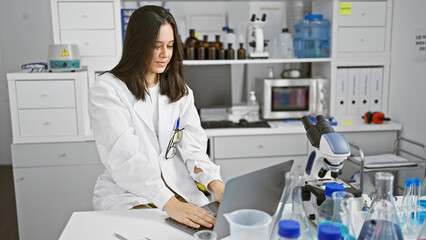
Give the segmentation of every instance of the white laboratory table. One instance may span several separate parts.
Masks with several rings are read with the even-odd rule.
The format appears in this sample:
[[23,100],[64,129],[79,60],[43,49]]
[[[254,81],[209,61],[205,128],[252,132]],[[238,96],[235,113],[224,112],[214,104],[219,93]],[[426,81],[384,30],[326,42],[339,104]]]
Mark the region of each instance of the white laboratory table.
[[168,215],[163,211],[155,209],[145,209],[141,210],[107,211],[98,211],[76,212],[73,213],[59,239],[62,240],[74,240],[78,239],[82,240],[86,239],[95,240],[119,240],[112,234],[117,233],[129,240],[165,240],[169,239],[180,240],[193,240],[192,236],[167,224],[164,220]]

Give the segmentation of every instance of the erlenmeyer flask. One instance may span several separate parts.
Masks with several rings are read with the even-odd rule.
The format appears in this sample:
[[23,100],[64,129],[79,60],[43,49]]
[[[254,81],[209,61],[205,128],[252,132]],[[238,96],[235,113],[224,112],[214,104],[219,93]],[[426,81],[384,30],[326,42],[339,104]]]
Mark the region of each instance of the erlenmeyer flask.
[[349,192],[342,192],[336,191],[338,192],[333,192],[332,197],[334,203],[334,207],[332,223],[337,226],[340,227],[341,231],[342,240],[355,240],[355,234],[354,229],[352,224],[351,215],[352,206],[354,199],[354,195]]
[[370,240],[402,240],[403,238],[398,219],[393,199],[393,176],[391,173],[379,172],[375,174],[376,190],[376,194],[359,235],[357,240],[362,240],[366,239]]
[[287,172],[285,176],[286,181],[282,200],[282,204],[277,214],[277,217],[274,223],[273,228],[271,235],[271,240],[275,240],[280,238],[278,231],[279,227],[278,224],[280,220],[291,219],[299,222],[300,226],[300,239],[312,240],[313,238],[312,232],[309,225],[305,210],[303,204],[301,192],[302,183],[303,179],[302,175],[297,173],[291,172]]

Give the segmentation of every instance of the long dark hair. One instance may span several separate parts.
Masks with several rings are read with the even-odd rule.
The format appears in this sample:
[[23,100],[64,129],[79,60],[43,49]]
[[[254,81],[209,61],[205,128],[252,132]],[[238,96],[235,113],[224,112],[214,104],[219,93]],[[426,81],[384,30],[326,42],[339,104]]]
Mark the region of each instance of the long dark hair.
[[183,51],[177,25],[173,16],[166,10],[163,7],[147,5],[140,8],[134,11],[129,20],[127,27],[123,44],[123,50],[121,60],[112,70],[108,71],[124,82],[135,97],[139,100],[146,100],[146,91],[147,81],[145,77],[149,69],[153,56],[154,43],[156,40],[159,29],[164,24],[168,23],[172,26],[174,34],[173,53],[172,57],[165,70],[160,76],[160,94],[168,96],[170,102],[176,102],[189,92],[185,84],[182,72]]

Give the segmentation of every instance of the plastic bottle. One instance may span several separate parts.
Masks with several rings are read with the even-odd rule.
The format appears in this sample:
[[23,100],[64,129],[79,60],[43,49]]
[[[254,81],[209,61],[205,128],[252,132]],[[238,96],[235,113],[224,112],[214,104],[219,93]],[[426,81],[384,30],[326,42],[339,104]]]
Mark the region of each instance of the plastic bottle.
[[323,15],[319,14],[307,14],[304,19],[294,24],[294,53],[296,57],[301,58],[307,58],[330,57],[330,23],[327,19],[323,19]]
[[399,218],[401,229],[403,232],[407,233],[412,231],[411,217],[412,197],[413,183],[413,179],[407,178],[405,182],[404,192],[402,202],[400,208],[400,214]]
[[[225,31],[226,31],[226,33],[224,37],[223,45],[225,46],[229,46],[229,44],[232,44],[232,48],[238,48],[238,38],[236,34],[234,32],[232,28],[226,27],[221,28]],[[228,57],[227,59],[229,59]]]
[[279,239],[282,240],[292,240],[299,239],[300,233],[300,226],[299,222],[296,221],[291,219],[284,219],[286,220],[282,220],[278,223],[279,227],[278,233],[280,237]]
[[252,122],[259,121],[259,112],[260,108],[256,98],[255,91],[250,91],[250,94],[248,104],[248,112],[245,118],[246,118],[247,121]]
[[349,192],[336,191],[332,193],[332,198],[334,202],[334,208],[333,215],[332,224],[339,227],[341,231],[342,240],[355,240],[355,233],[352,222],[351,213],[352,207],[351,209],[352,204],[355,204],[355,201],[358,202],[358,200],[354,200],[354,195]]
[[279,49],[278,54],[279,52],[279,58],[294,58],[293,42],[293,38],[291,34],[289,33],[287,28],[283,28],[282,31],[283,32],[279,34],[278,39],[278,43]]
[[318,226],[320,226],[323,224],[328,224],[332,222],[334,210],[334,202],[332,196],[333,192],[339,191],[344,192],[345,190],[344,186],[342,184],[331,182],[333,183],[327,183],[325,189],[325,194],[326,198],[323,203],[319,206],[318,211]]
[[273,225],[273,229],[271,233],[271,240],[276,240],[280,238],[278,233],[279,227],[279,220],[290,219],[297,221],[300,225],[300,239],[308,240],[312,240],[313,237],[303,204],[301,192],[301,189],[303,178],[301,174],[294,172],[287,172],[285,179],[285,189],[283,195],[282,203],[280,208],[278,212],[277,211],[277,216]]
[[334,225],[330,224],[324,224],[318,227],[318,240],[341,240],[341,232],[340,228]]
[[403,236],[400,227],[394,203],[394,198],[392,193],[393,189],[393,176],[391,173],[381,172],[375,173],[376,194],[359,235],[358,240],[368,239],[375,240],[402,240]]

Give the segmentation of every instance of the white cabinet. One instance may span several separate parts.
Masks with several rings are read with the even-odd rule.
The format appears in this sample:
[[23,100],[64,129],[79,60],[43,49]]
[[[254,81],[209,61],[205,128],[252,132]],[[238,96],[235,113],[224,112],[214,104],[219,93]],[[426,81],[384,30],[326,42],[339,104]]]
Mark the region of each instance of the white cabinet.
[[210,142],[210,154],[211,160],[221,167],[221,174],[224,181],[226,181],[230,178],[286,161],[292,159],[294,160],[293,169],[302,173],[306,162],[307,151],[308,147],[307,143],[307,139],[304,133],[296,134],[270,134],[248,135],[238,135],[236,134],[228,136],[212,136],[209,138]]
[[82,65],[87,66],[89,81],[89,85],[94,82],[96,72],[100,72],[108,70],[114,67],[118,62],[121,56],[122,44],[120,0],[50,0],[51,4],[52,21],[54,41],[55,44],[78,44],[81,55]]
[[79,72],[57,73],[7,73],[9,92],[10,106],[12,122],[13,142],[18,143],[43,142],[72,141],[77,141],[86,140],[91,137],[87,108],[87,94],[88,90],[87,75],[86,71]]
[[103,166],[101,165],[94,142],[87,142],[85,143],[12,144],[13,169],[17,211],[19,234],[21,240],[49,240],[58,239],[67,222],[74,211],[86,211],[93,210],[92,204],[93,190],[97,177],[103,170]]

